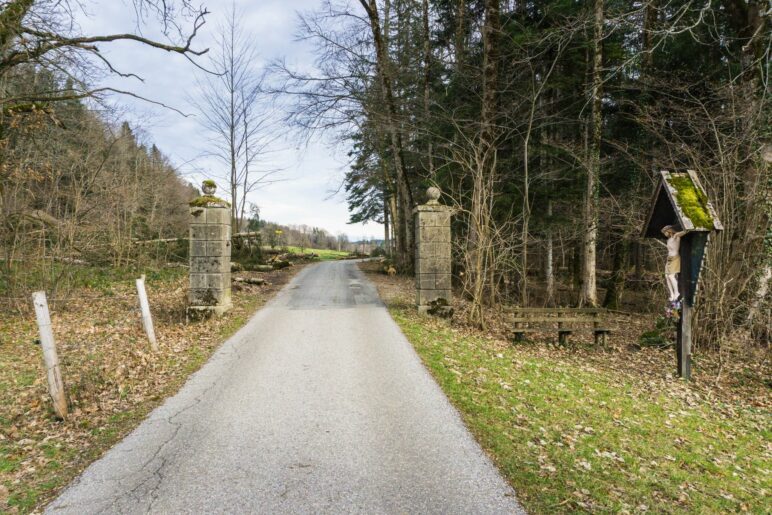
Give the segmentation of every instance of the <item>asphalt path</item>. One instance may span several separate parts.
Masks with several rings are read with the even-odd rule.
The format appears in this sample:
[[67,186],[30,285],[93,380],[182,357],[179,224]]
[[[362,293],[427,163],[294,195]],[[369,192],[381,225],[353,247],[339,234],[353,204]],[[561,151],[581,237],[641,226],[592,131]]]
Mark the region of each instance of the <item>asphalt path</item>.
[[48,513],[98,513],[523,513],[513,492],[477,444],[380,301],[375,289],[353,262],[326,262],[307,267],[214,354],[208,363],[134,431],[92,465],[46,508]]

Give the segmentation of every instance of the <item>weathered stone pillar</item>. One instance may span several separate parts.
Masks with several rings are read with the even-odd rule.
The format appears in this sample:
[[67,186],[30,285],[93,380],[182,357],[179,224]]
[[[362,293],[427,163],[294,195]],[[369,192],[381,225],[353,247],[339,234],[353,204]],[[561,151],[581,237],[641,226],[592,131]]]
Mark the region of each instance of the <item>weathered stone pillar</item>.
[[432,307],[432,303],[449,306],[452,300],[451,277],[451,237],[450,222],[453,209],[439,204],[438,200],[441,193],[439,189],[432,187],[427,190],[428,200],[426,204],[418,206],[414,209],[415,221],[416,253],[415,263],[417,298],[417,304],[419,312],[425,313]]
[[190,237],[189,256],[190,266],[189,303],[188,314],[194,316],[207,316],[211,314],[221,315],[232,307],[231,298],[230,258],[231,254],[231,229],[230,208],[228,203],[214,196],[216,186],[213,181],[204,181],[202,190],[204,195],[190,202]]

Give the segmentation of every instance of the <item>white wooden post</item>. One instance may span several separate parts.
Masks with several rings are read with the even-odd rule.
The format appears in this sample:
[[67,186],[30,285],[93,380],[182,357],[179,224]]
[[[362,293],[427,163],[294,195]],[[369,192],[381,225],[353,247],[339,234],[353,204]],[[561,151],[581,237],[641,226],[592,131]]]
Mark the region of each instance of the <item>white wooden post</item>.
[[142,275],[142,277],[136,280],[136,284],[139,300],[143,325],[152,349],[155,353],[159,350],[155,334],[150,310],[144,282],[146,276]]
[[64,389],[58,357],[55,344],[45,292],[39,291],[33,293],[32,297],[39,329],[40,338],[47,375],[50,396],[51,396],[56,414],[62,419],[66,418],[68,411],[67,402]]

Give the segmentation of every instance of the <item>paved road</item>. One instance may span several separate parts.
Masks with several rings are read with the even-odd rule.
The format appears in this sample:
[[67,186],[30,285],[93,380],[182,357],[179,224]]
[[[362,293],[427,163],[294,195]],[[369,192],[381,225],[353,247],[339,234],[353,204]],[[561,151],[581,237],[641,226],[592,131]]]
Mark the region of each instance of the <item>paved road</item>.
[[307,267],[283,291],[219,349],[209,362],[187,382],[180,392],[155,411],[134,432],[86,470],[46,511],[53,513],[453,513],[522,513],[514,494],[478,446],[381,303],[374,288],[352,262],[330,262]]

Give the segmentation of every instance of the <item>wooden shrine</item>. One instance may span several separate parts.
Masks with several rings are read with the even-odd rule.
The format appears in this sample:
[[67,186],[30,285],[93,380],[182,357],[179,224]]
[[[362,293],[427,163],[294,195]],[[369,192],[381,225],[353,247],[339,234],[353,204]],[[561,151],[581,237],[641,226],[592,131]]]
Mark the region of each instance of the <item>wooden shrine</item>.
[[679,225],[683,231],[689,232],[681,238],[680,248],[681,268],[678,277],[678,289],[681,295],[681,310],[678,322],[676,350],[679,376],[688,380],[691,374],[691,350],[693,309],[698,289],[700,274],[703,264],[710,234],[715,231],[722,231],[723,227],[700,182],[695,171],[689,170],[685,172],[674,172],[662,171],[652,200],[650,210],[642,236],[650,238],[666,239],[662,232],[662,228],[668,225]]

